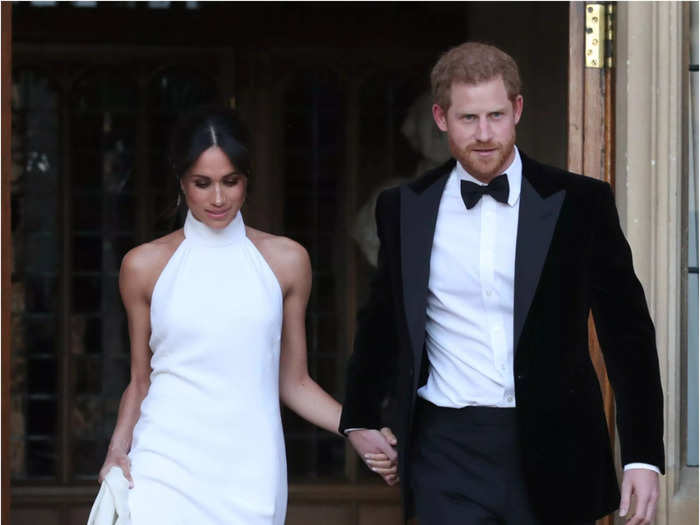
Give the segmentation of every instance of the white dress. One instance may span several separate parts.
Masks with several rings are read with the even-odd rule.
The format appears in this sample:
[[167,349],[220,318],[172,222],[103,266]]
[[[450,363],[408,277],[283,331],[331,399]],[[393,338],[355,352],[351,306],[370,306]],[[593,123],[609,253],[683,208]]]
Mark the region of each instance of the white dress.
[[283,306],[282,292],[277,279],[261,254],[247,237],[241,213],[223,230],[211,229],[188,214],[184,227],[185,239],[174,253],[156,282],[151,301],[151,383],[134,430],[130,456],[134,486],[129,495],[132,525],[186,524],[191,525],[280,525],[284,523],[287,499],[286,460],[280,412],[278,378]]

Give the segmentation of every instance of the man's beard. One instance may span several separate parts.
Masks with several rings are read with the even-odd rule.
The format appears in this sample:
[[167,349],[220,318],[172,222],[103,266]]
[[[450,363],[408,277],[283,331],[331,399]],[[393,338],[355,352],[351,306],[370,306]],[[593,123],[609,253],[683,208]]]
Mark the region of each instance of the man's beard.
[[[488,182],[495,177],[503,173],[508,166],[510,157],[514,150],[515,140],[515,132],[514,132],[505,144],[496,142],[483,143],[475,142],[460,150],[456,144],[449,140],[450,149],[455,157],[469,174],[481,181]],[[481,149],[495,149],[495,155],[486,159],[479,158],[478,154],[474,151]]]

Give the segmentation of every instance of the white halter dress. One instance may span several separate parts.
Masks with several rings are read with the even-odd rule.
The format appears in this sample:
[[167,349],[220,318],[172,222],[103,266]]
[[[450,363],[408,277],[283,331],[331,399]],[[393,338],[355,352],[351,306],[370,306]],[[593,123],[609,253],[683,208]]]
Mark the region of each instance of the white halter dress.
[[184,228],[185,239],[173,254],[156,283],[151,300],[151,383],[134,430],[130,456],[134,486],[129,495],[132,525],[182,524],[193,525],[280,525],[284,523],[287,499],[286,459],[280,413],[278,379],[283,306],[282,292],[277,279],[261,254],[247,237],[241,213],[223,230],[211,229],[188,214]]

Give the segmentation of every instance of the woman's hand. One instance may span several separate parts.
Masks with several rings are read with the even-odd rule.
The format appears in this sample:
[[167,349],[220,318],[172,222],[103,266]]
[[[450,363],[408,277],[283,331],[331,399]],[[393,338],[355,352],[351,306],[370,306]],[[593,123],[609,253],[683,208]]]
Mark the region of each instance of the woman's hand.
[[[390,459],[385,453],[366,453],[363,458],[370,469],[380,475],[389,486],[394,486],[400,481],[398,473],[397,459]],[[389,444],[394,448],[397,444],[397,439],[389,427],[383,427],[380,432]]]
[[101,483],[105,478],[110,469],[114,466],[119,467],[122,471],[129,484],[129,489],[133,488],[134,484],[130,469],[130,461],[127,454],[124,450],[117,448],[110,448],[104,463],[99,473],[98,480]]

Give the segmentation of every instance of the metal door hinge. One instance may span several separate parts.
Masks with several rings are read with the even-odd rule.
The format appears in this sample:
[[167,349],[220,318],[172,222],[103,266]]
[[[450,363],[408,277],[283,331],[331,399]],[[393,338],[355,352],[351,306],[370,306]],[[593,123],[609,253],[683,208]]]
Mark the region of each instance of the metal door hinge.
[[614,35],[614,4],[610,2],[608,3],[590,3],[585,5],[585,53],[586,67],[597,68],[612,68],[614,65],[613,57]]

